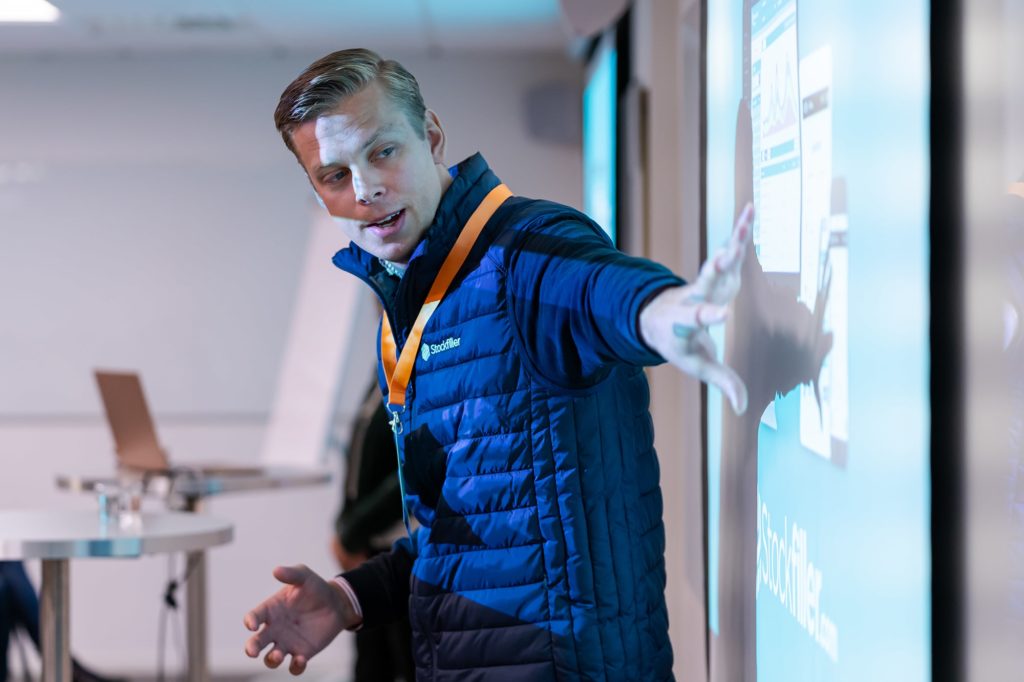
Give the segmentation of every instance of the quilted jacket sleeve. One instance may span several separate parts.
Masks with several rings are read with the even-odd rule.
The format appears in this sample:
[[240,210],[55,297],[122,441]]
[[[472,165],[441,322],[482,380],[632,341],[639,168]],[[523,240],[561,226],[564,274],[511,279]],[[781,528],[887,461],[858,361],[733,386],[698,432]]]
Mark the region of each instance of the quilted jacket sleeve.
[[628,256],[617,250],[603,232],[582,214],[564,212],[551,219],[535,221],[510,242],[506,259],[508,271],[508,303],[528,362],[541,377],[559,387],[580,388],[598,382],[616,362],[641,366],[659,364],[665,361],[642,341],[638,323],[639,313],[645,303],[665,288],[684,284],[683,280],[661,265],[645,259]]

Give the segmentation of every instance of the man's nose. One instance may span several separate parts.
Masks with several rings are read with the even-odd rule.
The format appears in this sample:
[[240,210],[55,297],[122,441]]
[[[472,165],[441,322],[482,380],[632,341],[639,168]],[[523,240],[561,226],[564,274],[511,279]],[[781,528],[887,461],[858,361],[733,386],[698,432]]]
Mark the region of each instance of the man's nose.
[[380,199],[384,194],[384,188],[378,177],[372,173],[364,173],[353,172],[353,183],[357,202],[362,205],[369,205]]

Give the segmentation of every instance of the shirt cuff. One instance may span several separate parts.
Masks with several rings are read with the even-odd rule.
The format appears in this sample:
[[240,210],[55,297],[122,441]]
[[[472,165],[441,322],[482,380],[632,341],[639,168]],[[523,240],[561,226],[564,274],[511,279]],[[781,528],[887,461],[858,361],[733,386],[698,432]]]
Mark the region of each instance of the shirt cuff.
[[360,602],[349,582],[343,577],[339,575],[332,579],[342,590],[348,597],[352,605],[354,611],[360,622],[357,626],[345,629],[352,631],[358,631],[362,629],[363,625],[363,614]]

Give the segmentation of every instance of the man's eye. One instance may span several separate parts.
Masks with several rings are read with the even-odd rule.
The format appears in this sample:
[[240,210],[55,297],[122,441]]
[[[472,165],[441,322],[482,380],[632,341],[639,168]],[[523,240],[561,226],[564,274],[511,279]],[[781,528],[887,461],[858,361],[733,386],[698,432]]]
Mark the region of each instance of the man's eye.
[[386,147],[379,152],[378,155],[379,158],[386,158],[392,156],[395,151],[395,147]]
[[348,174],[346,170],[340,170],[327,176],[325,179],[326,183],[332,184],[340,182],[346,178]]

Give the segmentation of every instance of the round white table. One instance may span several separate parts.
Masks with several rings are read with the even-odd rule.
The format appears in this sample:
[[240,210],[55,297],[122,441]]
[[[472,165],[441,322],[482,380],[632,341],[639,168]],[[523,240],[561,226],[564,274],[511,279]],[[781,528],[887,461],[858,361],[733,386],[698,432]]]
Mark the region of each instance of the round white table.
[[[183,468],[174,471],[143,474],[143,494],[164,499],[167,506],[191,512],[200,512],[204,500],[217,495],[322,485],[331,482],[331,471],[322,468],[266,467],[247,472],[204,473]],[[204,682],[208,679],[206,660],[206,571],[204,562],[190,555],[188,587],[186,594],[186,636],[189,661],[189,682]],[[118,476],[107,473],[96,475],[82,474],[57,476],[57,486],[62,489],[78,492],[96,492],[100,485],[115,492],[120,486]]]
[[[0,559],[42,559],[42,582],[40,592],[40,623],[44,682],[71,681],[69,625],[69,560],[80,558],[133,558],[151,554],[186,552],[190,566],[203,570],[206,548],[231,542],[233,535],[233,524],[206,516],[177,512],[141,513],[137,523],[122,527],[115,518],[103,524],[97,511],[23,510],[0,510]],[[189,650],[188,680],[203,680],[207,678],[205,651]],[[205,604],[205,594],[199,599],[189,601],[188,621],[205,624],[205,613],[192,613],[194,604]]]

